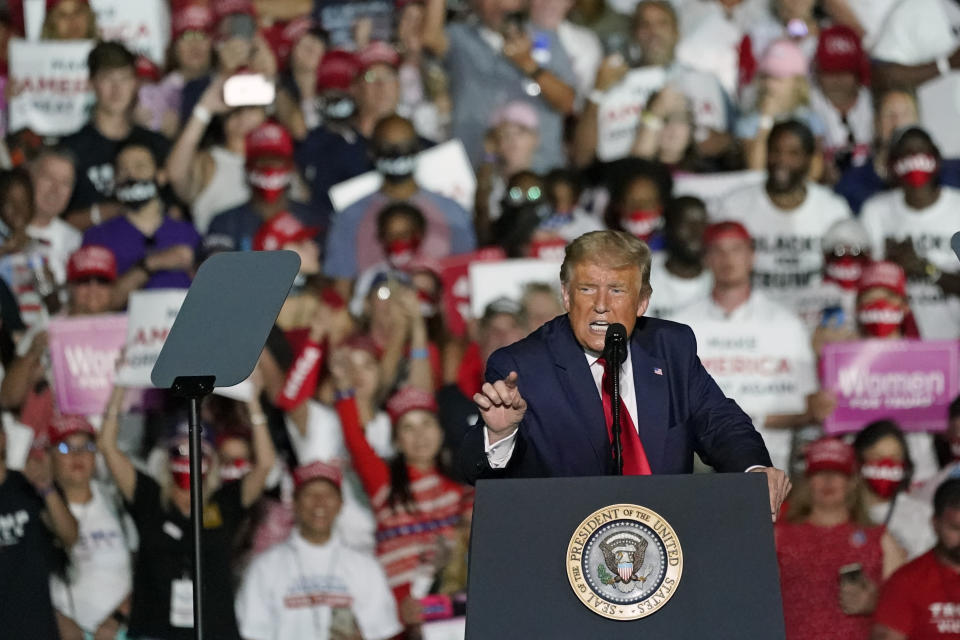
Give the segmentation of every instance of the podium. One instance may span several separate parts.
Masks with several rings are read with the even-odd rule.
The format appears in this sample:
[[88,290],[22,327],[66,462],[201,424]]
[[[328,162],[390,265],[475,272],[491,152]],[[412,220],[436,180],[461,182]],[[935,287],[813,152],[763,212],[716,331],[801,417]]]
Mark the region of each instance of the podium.
[[785,633],[766,477],[760,473],[482,480],[477,483],[470,554],[466,640],[553,638],[566,640],[606,637],[652,638],[663,640],[702,638],[740,640],[744,638],[783,639]]

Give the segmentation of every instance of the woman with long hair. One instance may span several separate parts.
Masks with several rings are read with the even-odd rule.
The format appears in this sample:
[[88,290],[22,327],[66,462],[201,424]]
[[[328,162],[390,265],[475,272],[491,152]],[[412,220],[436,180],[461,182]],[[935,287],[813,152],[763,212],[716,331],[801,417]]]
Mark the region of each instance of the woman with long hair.
[[371,501],[377,524],[377,555],[383,565],[406,624],[415,626],[419,621],[415,601],[431,592],[442,571],[445,561],[458,538],[457,526],[469,506],[469,489],[453,480],[447,469],[446,451],[443,446],[444,434],[437,417],[437,405],[433,394],[411,387],[402,388],[387,401],[387,410],[393,424],[396,455],[388,462],[377,456],[365,437],[353,395],[349,362],[341,351],[331,357],[330,368],[337,390],[336,410],[340,417],[345,441],[356,470]]
[[853,448],[838,439],[828,437],[812,442],[807,449],[805,478],[797,484],[790,496],[785,519],[777,523],[775,530],[787,640],[867,640],[870,630],[870,617],[875,607],[879,584],[896,570],[905,560],[904,554],[883,527],[873,525],[865,506]]

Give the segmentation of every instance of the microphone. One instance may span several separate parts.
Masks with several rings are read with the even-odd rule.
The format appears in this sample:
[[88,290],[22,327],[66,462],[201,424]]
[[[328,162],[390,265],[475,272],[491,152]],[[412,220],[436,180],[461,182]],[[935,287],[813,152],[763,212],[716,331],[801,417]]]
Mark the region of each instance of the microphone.
[[606,333],[603,355],[607,362],[613,364],[618,367],[622,365],[627,356],[626,346],[627,342],[627,337],[626,330],[623,324],[619,323],[614,323],[609,325]]
[[951,246],[954,252],[960,260],[960,230],[951,236]]

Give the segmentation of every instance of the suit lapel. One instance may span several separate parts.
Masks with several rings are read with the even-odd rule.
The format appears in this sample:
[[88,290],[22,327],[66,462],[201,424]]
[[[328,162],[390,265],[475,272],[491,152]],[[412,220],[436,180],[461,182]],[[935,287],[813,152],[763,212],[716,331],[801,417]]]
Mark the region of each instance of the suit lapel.
[[[601,466],[608,464],[609,444],[606,432],[602,401],[592,376],[583,350],[575,338],[567,316],[563,316],[551,354],[556,365],[565,396],[571,399],[575,407],[575,415],[581,418],[573,420],[582,436],[588,441]],[[557,406],[562,406],[559,398]]]
[[662,465],[669,414],[669,397],[668,372],[664,361],[649,355],[638,343],[635,332],[631,344],[631,355],[637,406],[639,435],[653,473],[658,473]]

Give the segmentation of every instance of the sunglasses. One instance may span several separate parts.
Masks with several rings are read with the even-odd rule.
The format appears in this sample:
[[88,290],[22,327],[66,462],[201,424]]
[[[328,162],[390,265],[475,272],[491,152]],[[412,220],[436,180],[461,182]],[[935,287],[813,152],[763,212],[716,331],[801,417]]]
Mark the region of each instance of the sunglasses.
[[834,248],[832,252],[833,256],[838,257],[852,256],[853,257],[860,257],[863,253],[860,247],[853,246],[849,247],[839,246]]
[[62,454],[65,455],[72,453],[96,453],[97,449],[96,445],[92,441],[79,446],[71,446],[66,442],[62,442],[57,445],[57,451]]
[[543,193],[540,187],[534,186],[525,190],[519,187],[514,187],[509,190],[504,198],[505,202],[511,205],[520,205],[526,203],[535,203],[540,201],[543,197]]

